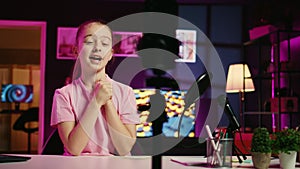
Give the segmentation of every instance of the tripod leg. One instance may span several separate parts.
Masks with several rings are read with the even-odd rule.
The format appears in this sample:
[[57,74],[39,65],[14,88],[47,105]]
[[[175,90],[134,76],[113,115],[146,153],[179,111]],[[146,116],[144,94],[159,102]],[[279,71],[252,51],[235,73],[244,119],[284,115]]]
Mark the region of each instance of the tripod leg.
[[240,149],[235,145],[233,145],[237,153],[241,154],[244,160],[248,159],[247,158],[246,155],[242,153]]
[[233,150],[234,150],[239,161],[239,163],[242,163],[243,161],[240,157],[240,156],[237,150],[235,145],[233,145]]
[[230,128],[231,127],[228,127],[232,137],[234,139],[233,144],[233,149],[235,152],[239,161],[239,163],[242,163],[242,159],[240,158],[240,154],[242,156],[245,161],[247,159],[246,155],[242,153],[242,152],[235,144],[235,138],[236,132],[235,131],[231,131]]
[[153,156],[152,157],[152,169],[161,169],[162,165],[161,167],[162,157],[161,155],[155,155]]

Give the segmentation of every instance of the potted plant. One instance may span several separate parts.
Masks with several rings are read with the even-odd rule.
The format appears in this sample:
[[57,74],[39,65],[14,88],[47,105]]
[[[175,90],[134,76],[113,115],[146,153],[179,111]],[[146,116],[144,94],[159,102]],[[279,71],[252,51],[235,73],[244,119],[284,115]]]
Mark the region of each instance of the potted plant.
[[252,138],[251,145],[251,153],[253,164],[256,169],[268,169],[270,162],[272,150],[272,141],[270,137],[270,135],[267,129],[268,128],[261,127],[257,127],[259,128],[255,128],[254,131]]
[[284,169],[291,169],[295,168],[297,152],[298,151],[300,150],[300,133],[298,130],[290,128],[288,128],[274,133],[273,152],[277,154],[278,154],[281,168]]

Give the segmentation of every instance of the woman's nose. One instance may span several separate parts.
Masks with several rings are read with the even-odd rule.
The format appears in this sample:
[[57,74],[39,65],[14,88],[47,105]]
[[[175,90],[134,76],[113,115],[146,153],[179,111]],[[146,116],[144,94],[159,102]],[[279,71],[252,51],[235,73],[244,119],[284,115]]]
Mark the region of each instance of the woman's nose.
[[100,48],[95,46],[93,49],[93,52],[100,52],[102,50]]
[[100,52],[101,50],[101,45],[99,43],[95,43],[93,50],[95,52]]

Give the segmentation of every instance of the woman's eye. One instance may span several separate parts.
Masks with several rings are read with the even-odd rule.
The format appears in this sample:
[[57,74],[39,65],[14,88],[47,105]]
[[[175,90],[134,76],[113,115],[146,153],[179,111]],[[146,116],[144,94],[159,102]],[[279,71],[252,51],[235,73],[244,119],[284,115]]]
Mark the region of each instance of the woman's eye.
[[93,44],[95,42],[91,41],[84,41],[85,44]]
[[103,46],[108,46],[110,44],[108,43],[102,43]]

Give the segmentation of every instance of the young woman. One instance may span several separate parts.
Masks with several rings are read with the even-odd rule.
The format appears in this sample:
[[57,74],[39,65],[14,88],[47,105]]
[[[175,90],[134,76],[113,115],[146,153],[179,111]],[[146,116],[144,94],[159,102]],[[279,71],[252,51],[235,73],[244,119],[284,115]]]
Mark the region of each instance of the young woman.
[[137,113],[136,102],[132,88],[128,86],[115,81],[108,76],[105,72],[106,66],[113,56],[112,39],[112,31],[107,25],[100,21],[95,20],[85,22],[79,26],[76,38],[77,45],[74,50],[78,56],[74,69],[73,77],[73,82],[61,88],[56,90],[53,98],[53,102],[51,118],[51,126],[57,127],[61,139],[64,145],[65,155],[129,155],[132,148],[135,143],[136,135],[135,124],[139,124],[139,118]]

